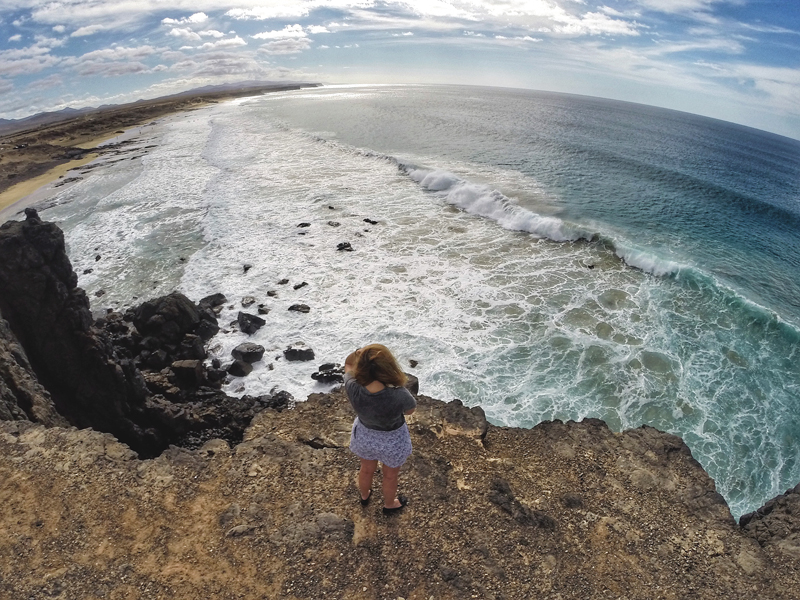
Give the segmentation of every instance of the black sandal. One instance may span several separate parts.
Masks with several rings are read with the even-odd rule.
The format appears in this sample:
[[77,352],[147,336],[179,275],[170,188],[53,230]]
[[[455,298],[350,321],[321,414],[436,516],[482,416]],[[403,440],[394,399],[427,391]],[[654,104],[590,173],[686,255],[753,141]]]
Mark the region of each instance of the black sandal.
[[370,490],[366,499],[360,498],[360,502],[362,506],[367,506],[369,503],[371,498],[372,492],[372,490]]
[[390,515],[395,514],[402,510],[408,503],[408,499],[404,496],[398,496],[397,500],[398,499],[400,503],[399,507],[388,508],[384,506],[382,510],[384,515]]

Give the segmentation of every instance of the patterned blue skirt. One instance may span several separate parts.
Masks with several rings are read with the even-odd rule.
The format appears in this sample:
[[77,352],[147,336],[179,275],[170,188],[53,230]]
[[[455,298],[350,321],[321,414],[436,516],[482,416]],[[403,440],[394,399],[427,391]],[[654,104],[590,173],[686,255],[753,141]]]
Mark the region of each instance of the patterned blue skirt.
[[389,467],[394,468],[401,467],[412,452],[412,446],[409,431],[406,424],[393,431],[380,431],[366,428],[356,416],[352,428],[349,449],[361,459],[368,460],[377,460]]

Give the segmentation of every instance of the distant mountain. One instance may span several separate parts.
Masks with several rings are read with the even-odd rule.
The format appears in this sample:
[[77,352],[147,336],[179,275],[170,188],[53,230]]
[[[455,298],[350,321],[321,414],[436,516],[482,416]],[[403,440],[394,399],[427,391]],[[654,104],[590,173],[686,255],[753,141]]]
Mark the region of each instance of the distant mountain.
[[[98,107],[86,107],[77,109],[69,107],[56,111],[44,112],[19,119],[0,119],[0,136],[69,119],[90,112],[124,106],[124,104],[105,104]],[[128,104],[175,99],[183,97],[239,91],[254,90],[275,87],[283,87],[289,85],[319,85],[300,82],[282,82],[250,80],[246,81],[203,86],[174,94],[150,99],[140,99]]]
[[17,130],[27,129],[65,120],[97,109],[93,107],[87,107],[78,109],[67,107],[58,111],[46,112],[39,113],[20,119],[0,119],[0,134],[7,134]]

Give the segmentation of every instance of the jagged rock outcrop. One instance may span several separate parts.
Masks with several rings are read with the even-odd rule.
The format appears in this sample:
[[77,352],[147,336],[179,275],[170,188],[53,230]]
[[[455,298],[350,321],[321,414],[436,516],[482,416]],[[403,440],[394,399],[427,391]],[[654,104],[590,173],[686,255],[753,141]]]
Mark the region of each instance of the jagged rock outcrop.
[[143,409],[147,391],[144,381],[130,360],[120,359],[116,354],[107,336],[95,328],[85,292],[77,286],[77,277],[65,252],[63,232],[54,224],[42,222],[34,209],[26,209],[26,221],[9,221],[0,227],[0,310],[25,351],[37,379],[50,394],[59,413],[79,427],[92,427],[112,433],[120,439],[135,446],[158,445],[160,436],[156,430],[138,423],[135,415]]
[[68,426],[67,421],[57,411],[48,392],[39,383],[35,377],[24,350],[0,313],[0,420],[30,420],[49,426]]
[[740,519],[740,525],[763,547],[768,549],[775,548],[779,549],[785,553],[794,555],[800,563],[800,483],[793,488],[767,502],[756,511],[743,515]]
[[178,292],[145,302],[124,314],[111,312],[93,322],[86,293],[77,286],[77,277],[66,254],[63,234],[55,224],[42,222],[35,210],[29,209],[23,222],[10,221],[0,228],[0,312],[8,320],[0,322],[0,420],[31,420],[47,425],[74,425],[111,433],[143,456],[156,456],[172,443],[194,448],[212,437],[237,443],[254,415],[267,406],[286,404],[281,398],[231,398],[219,390],[226,372],[217,366],[209,370],[202,361],[207,357],[204,343],[219,330],[214,310],[226,300],[221,294],[209,296],[198,305]]

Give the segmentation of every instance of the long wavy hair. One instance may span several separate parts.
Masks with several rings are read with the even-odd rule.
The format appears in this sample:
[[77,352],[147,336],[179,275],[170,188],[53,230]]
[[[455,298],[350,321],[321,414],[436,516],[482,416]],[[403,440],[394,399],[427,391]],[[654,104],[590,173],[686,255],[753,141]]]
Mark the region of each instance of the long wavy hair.
[[386,385],[403,386],[407,383],[407,378],[394,356],[388,348],[380,344],[369,344],[358,351],[354,366],[353,375],[358,383],[364,386],[376,380]]

